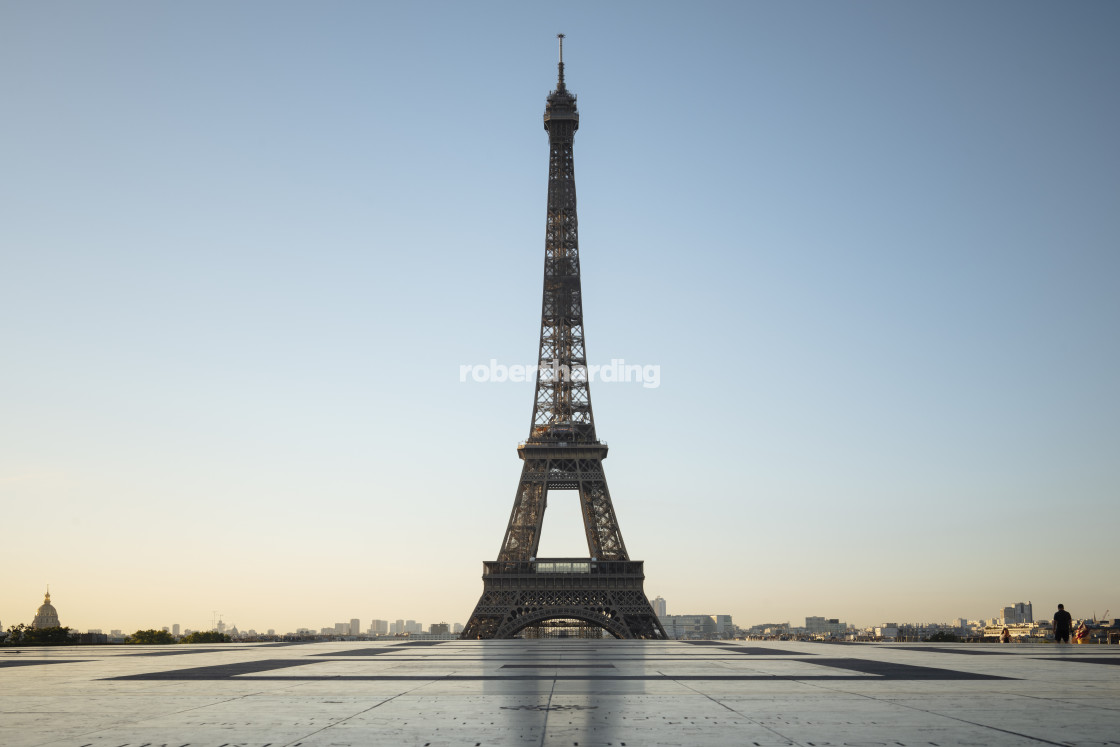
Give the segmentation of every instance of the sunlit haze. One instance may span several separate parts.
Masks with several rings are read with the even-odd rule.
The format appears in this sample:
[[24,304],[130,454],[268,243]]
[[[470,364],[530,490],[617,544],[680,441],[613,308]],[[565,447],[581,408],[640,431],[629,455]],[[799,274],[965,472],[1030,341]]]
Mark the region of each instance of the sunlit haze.
[[[1061,601],[1077,617],[1120,607],[1111,571],[1120,493],[1120,97],[1120,4],[1102,2],[574,3],[4,2],[0,5],[0,316],[0,623],[29,623],[48,584],[62,624],[76,629],[207,628],[215,614],[244,630],[319,628],[353,618],[465,623],[480,593],[482,561],[496,558],[521,472],[515,446],[529,435],[533,382],[461,381],[461,366],[535,366],[539,337],[548,144],[541,113],[556,79],[556,33],[565,32],[566,85],[578,95],[581,120],[574,147],[589,361],[656,367],[658,383],[594,381],[590,390],[614,506],[631,557],[645,561],[647,595],[665,597],[670,614],[730,614],[742,626],[822,615],[858,625],[998,616],[1001,607],[1028,600],[1042,619]],[[540,555],[587,556],[575,494],[552,494]]]

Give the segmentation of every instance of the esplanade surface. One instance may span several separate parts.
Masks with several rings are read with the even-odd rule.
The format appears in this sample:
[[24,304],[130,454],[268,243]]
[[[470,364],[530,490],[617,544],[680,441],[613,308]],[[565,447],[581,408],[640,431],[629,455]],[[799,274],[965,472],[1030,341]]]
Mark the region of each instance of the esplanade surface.
[[704,642],[543,639],[499,641],[340,642],[305,644],[229,644],[221,646],[108,646],[0,649],[0,744],[10,747],[38,745],[224,747],[320,747],[348,745],[679,745],[1120,745],[1120,647],[1011,644],[843,644],[738,641]]

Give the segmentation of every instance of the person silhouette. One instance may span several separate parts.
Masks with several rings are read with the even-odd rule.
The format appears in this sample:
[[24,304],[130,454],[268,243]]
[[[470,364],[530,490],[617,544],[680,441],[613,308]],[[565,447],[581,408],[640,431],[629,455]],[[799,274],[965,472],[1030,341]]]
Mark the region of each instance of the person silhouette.
[[1065,610],[1064,605],[1059,602],[1058,607],[1053,619],[1053,624],[1055,641],[1059,643],[1069,643],[1072,622],[1072,618],[1069,612]]

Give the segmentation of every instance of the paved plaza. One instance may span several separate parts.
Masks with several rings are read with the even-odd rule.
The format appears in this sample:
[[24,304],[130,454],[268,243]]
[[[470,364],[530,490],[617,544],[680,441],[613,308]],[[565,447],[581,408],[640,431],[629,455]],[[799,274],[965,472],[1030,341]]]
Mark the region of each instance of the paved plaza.
[[0,746],[62,745],[93,747],[334,747],[346,745],[563,745],[572,747],[670,745],[1120,745],[1120,647],[1011,644],[838,644],[783,642],[660,642],[555,639],[518,641],[366,642],[141,647],[124,646],[0,649]]

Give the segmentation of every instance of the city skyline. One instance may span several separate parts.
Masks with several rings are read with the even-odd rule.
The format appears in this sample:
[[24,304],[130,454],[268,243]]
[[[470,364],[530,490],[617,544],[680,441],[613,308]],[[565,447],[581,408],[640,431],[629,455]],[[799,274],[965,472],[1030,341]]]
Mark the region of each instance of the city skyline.
[[[394,636],[404,634],[435,633],[434,626],[452,627],[454,633],[460,633],[465,625],[459,621],[448,622],[448,618],[427,622],[406,618],[352,618],[324,626],[300,625],[290,629],[279,629],[274,626],[257,627],[240,625],[235,621],[226,622],[222,613],[214,609],[209,623],[196,628],[178,623],[164,623],[151,628],[167,630],[177,636],[197,630],[210,630],[271,637],[293,635]],[[898,617],[871,624],[857,624],[817,615],[805,615],[806,627],[811,629],[811,622],[828,620],[845,628],[866,629],[887,625],[953,625],[966,622],[989,623],[1004,621],[1015,623],[1030,623],[1035,621],[1032,602],[1027,601],[999,607],[997,615],[968,617],[956,615],[934,619],[912,620]],[[725,620],[730,627],[733,616],[707,612],[669,610],[667,600],[658,596],[651,600],[655,612],[661,618],[710,616],[713,621]],[[797,628],[793,618],[760,621],[738,622],[734,625],[743,630],[777,624]],[[126,637],[133,628],[129,626],[117,628],[111,626],[87,628],[65,625],[75,633],[90,632],[102,633],[105,629]],[[1073,615],[1075,620],[1098,620],[1107,624],[1112,620],[1107,609],[1101,615],[1095,610]],[[47,592],[44,606],[50,609],[49,615],[58,615]],[[39,627],[39,614],[36,614],[31,626]],[[1048,615],[1044,612],[1037,621],[1048,621]],[[61,624],[57,617],[50,624]],[[5,627],[0,619],[0,633]],[[17,623],[9,622],[7,628]]]
[[[838,619],[821,616],[806,616],[804,626],[795,625],[792,620],[772,620],[767,622],[733,623],[732,616],[716,614],[667,613],[665,598],[657,597],[651,600],[655,612],[661,618],[672,638],[680,638],[683,631],[676,626],[691,627],[693,623],[685,618],[707,619],[722,638],[740,632],[749,632],[775,626],[789,630],[812,633],[849,631],[894,626],[931,625],[935,627],[960,627],[966,625],[1020,625],[1031,627],[1037,623],[1050,624],[1045,617],[1035,621],[1032,602],[1018,602],[1001,608],[997,616],[970,619],[964,618],[918,621],[905,620],[887,621],[875,626],[857,626]],[[425,622],[404,618],[391,619],[365,618],[369,624],[363,624],[363,618],[354,618],[319,628],[300,626],[293,630],[279,630],[270,627],[259,630],[225,622],[221,613],[214,611],[209,625],[202,628],[241,637],[258,638],[274,638],[292,636],[394,637],[399,636],[460,633],[465,626],[460,622]],[[48,593],[30,627],[56,626],[60,624]],[[159,627],[176,637],[194,632],[191,628],[174,623]],[[110,633],[120,639],[130,634],[124,628],[111,628]],[[84,630],[72,629],[72,633],[104,633],[103,627]],[[1074,618],[1098,621],[1095,610],[1092,614]],[[1099,621],[1111,626],[1107,609]]]
[[[1120,492],[1118,228],[1120,103],[1114,94],[1120,9],[1109,3],[880,4],[623,3],[550,9],[497,6],[258,3],[99,7],[0,3],[0,88],[11,114],[0,122],[1,194],[8,213],[0,226],[0,497],[5,507],[0,622],[29,622],[48,582],[63,624],[76,628],[203,628],[215,609],[244,629],[318,627],[366,611],[407,608],[414,619],[465,622],[479,594],[482,563],[499,549],[532,405],[532,382],[460,380],[461,367],[532,364],[538,342],[547,144],[539,117],[555,78],[555,33],[564,31],[567,78],[582,112],[576,161],[589,361],[657,367],[659,383],[594,381],[598,433],[610,446],[611,493],[631,553],[645,561],[647,595],[669,599],[670,614],[713,611],[747,623],[829,615],[865,627],[894,620],[985,619],[1011,600],[1031,600],[1042,618],[1062,602],[1076,617],[1119,607],[1115,589],[1084,570],[1082,559],[1116,540],[1109,512]],[[545,519],[540,556],[586,556],[577,502],[557,495]]]

